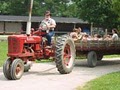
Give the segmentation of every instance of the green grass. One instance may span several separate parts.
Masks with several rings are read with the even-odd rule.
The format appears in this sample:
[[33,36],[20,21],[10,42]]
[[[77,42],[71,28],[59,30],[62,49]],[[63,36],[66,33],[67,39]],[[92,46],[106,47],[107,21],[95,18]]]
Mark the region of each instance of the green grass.
[[[120,58],[120,55],[113,54],[115,55],[104,55],[103,59],[104,58]],[[75,59],[84,59],[88,58],[84,55],[80,55],[75,57],[77,58]]]
[[93,80],[89,82],[84,86],[82,87],[78,87],[77,90],[120,90],[120,79],[119,81],[120,77],[120,72],[116,72],[114,73],[108,74],[101,77]]
[[115,55],[117,54],[113,55],[105,55],[104,58],[120,58],[120,55]]
[[41,60],[36,60],[36,63],[45,63],[52,62],[54,60],[48,59],[43,59]]
[[8,52],[7,47],[8,46],[7,41],[4,41],[0,42],[0,65],[1,67],[7,58],[7,50]]

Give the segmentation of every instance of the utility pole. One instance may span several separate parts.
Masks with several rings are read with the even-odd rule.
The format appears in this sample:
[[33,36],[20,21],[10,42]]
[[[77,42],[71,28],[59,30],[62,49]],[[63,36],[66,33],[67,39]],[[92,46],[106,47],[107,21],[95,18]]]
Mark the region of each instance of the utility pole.
[[26,34],[29,35],[30,35],[31,31],[31,20],[32,10],[33,4],[33,0],[31,0],[30,3],[29,16],[27,23]]
[[91,36],[93,36],[93,22],[91,22],[91,31],[90,29],[91,32]]

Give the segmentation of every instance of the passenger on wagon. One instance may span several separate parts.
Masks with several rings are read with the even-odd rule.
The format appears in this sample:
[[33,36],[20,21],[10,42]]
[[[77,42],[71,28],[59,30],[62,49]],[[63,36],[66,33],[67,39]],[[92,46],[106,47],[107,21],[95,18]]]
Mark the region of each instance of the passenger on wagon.
[[119,39],[117,31],[118,30],[114,28],[113,30],[112,28],[112,32],[113,36],[112,34],[112,40],[118,40]]
[[74,28],[72,32],[71,31],[70,35],[73,39],[74,41],[78,40],[78,29],[76,28]]
[[113,30],[112,28],[112,34],[114,35],[110,36],[112,35],[107,35],[104,40],[114,40],[115,41],[119,39],[117,31],[118,30],[114,28]]
[[80,28],[75,28],[74,27],[73,32],[70,33],[70,35],[73,39],[75,41],[80,40],[82,38],[83,34],[81,31],[83,30],[79,27]]

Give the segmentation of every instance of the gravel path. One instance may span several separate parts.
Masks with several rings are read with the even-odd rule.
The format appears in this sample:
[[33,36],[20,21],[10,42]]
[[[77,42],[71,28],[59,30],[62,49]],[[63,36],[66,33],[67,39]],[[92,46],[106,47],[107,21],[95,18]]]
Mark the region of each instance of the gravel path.
[[78,86],[81,86],[85,84],[87,82],[93,79],[108,73],[119,71],[120,71],[120,58],[113,60],[104,60],[100,62],[98,62],[97,67],[93,68],[91,68],[87,67],[87,65],[86,61],[76,61],[76,64],[72,72],[72,73],[64,75],[59,74],[59,73],[55,67],[55,64],[53,63],[44,63],[34,64],[29,72],[25,73],[24,74],[20,80],[6,80],[2,72],[2,67],[0,70],[0,90],[76,90],[74,89]]

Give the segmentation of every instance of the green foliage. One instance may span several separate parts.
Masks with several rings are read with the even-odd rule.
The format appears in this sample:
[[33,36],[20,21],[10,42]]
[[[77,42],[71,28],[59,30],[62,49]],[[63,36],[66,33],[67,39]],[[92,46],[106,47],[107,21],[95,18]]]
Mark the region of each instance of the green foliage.
[[26,15],[27,12],[28,14],[29,4],[30,3],[29,0],[15,0],[13,3],[13,0],[10,0],[11,4],[10,2],[9,8],[9,12],[13,15]]
[[42,15],[43,15],[43,14],[46,10],[50,10],[51,11],[53,16],[58,16],[71,17],[75,17],[76,16],[74,12],[76,12],[76,8],[77,9],[75,4],[74,3],[72,4],[68,4],[69,2],[69,0],[45,0],[41,2],[40,3],[40,8],[39,12],[42,12],[38,14]]
[[118,0],[112,0],[113,5],[112,9],[117,13],[115,14],[118,14],[120,18],[120,1]]
[[[70,0],[34,0],[33,6],[32,15],[35,15],[39,16],[37,15],[43,16],[45,11],[48,10],[50,10],[51,11],[53,16],[60,16],[71,17],[75,17],[76,15],[76,10],[77,12],[76,8],[77,10],[75,3],[71,4],[69,4]],[[15,15],[28,15],[29,8],[30,2],[30,0],[13,0],[15,1],[11,0],[3,0],[1,1],[0,2],[0,13],[4,15],[4,14]]]
[[78,14],[79,18],[83,18],[81,19],[86,20],[90,22],[90,23],[93,22],[93,23],[98,25],[101,26],[105,27],[106,28],[110,28],[117,27],[118,23],[117,18],[118,20],[118,15],[114,13],[115,12],[111,9],[112,7],[112,0],[84,0],[78,1],[80,0],[75,0],[78,8],[79,8],[78,10]]
[[120,76],[120,72],[118,72],[114,73],[108,74],[96,79],[89,82],[82,88],[78,88],[77,90],[120,90],[120,85],[119,87],[120,79],[119,81]]
[[7,0],[1,0],[0,3],[0,14],[8,14],[8,8],[9,4]]
[[120,30],[120,1],[118,0],[112,0],[112,4],[113,4],[112,10],[119,16],[118,19],[118,27]]

